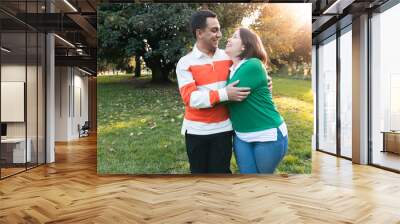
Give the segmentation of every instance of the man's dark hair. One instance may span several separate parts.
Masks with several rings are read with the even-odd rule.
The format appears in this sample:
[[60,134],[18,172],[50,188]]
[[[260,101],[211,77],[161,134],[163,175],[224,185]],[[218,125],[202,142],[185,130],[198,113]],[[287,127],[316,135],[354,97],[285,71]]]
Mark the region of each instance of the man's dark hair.
[[211,17],[212,18],[216,18],[217,16],[214,12],[207,10],[202,10],[195,12],[191,17],[191,30],[195,38],[196,38],[196,30],[198,29],[202,29],[206,28],[207,24],[207,18]]

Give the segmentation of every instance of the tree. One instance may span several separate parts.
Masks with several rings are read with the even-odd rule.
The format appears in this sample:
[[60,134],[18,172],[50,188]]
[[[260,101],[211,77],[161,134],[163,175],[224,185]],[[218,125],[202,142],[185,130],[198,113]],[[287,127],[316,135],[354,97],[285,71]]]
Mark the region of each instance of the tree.
[[227,40],[234,32],[237,28],[241,27],[241,23],[244,18],[252,15],[252,13],[261,8],[263,4],[253,3],[252,4],[246,3],[215,3],[211,4],[203,4],[202,7],[205,7],[210,10],[216,13],[221,27],[221,31],[223,35],[221,39],[219,44],[220,48],[225,48]]
[[137,56],[136,54],[135,59],[135,77],[140,77],[141,75],[141,61],[140,56]]
[[117,29],[117,24],[121,23],[121,18],[116,15],[107,13],[111,11],[113,12],[121,9],[121,5],[117,4],[111,4],[109,5],[101,5],[100,8],[105,10],[99,10],[99,24],[103,24],[98,27],[98,43],[99,47],[97,60],[100,66],[100,70],[106,69],[110,67],[114,68],[124,68],[124,64],[127,59],[126,54],[119,49],[123,49],[123,45],[120,41],[122,38],[122,32],[112,32]]
[[259,34],[267,52],[270,62],[270,66],[273,71],[278,70],[285,61],[282,61],[290,55],[290,53],[294,51],[293,46],[293,26],[291,21],[287,19],[284,15],[284,9],[276,4],[268,4],[260,10],[259,16],[255,22],[251,27],[253,29]]
[[270,60],[270,68],[272,72],[275,72],[282,69],[286,64],[290,74],[292,70],[297,71],[300,66],[297,65],[311,64],[311,17],[309,22],[299,23],[297,15],[305,12],[297,6],[289,6],[285,4],[267,4],[259,9],[259,15],[255,22],[251,27],[253,29],[259,34],[265,47]]
[[[185,3],[177,4],[166,4],[144,3],[142,4],[123,4],[101,5],[99,9],[99,57],[103,60],[117,64],[126,60],[120,58],[143,58],[146,65],[152,72],[152,82],[165,82],[169,81],[169,76],[174,75],[175,67],[178,60],[189,51],[195,41],[189,29],[189,24],[190,16],[197,10],[201,8],[205,4],[189,4]],[[252,4],[226,4],[218,3],[216,4],[207,4],[209,8],[217,13],[223,32],[225,41],[229,32],[224,32],[241,23],[244,16],[248,15],[253,7]]]
[[117,4],[107,5],[100,7],[99,14],[99,33],[100,57],[104,57],[108,62],[120,61],[124,60],[120,58],[130,58],[134,55],[137,61],[135,72],[137,77],[139,74],[140,62],[137,60],[143,59],[147,67],[152,70],[152,82],[163,82],[168,81],[168,76],[173,72],[176,63],[180,56],[184,54],[187,48],[193,44],[186,22],[196,8],[188,4],[146,4]]
[[[312,50],[311,41],[311,24],[305,24],[296,32],[295,36],[296,36],[294,43],[294,52],[291,54],[295,55],[295,57],[294,61],[298,62],[298,64],[302,64],[303,71],[303,75],[305,76],[309,76],[311,71],[310,72],[311,62],[311,54]],[[304,65],[307,65],[307,70],[304,69]]]

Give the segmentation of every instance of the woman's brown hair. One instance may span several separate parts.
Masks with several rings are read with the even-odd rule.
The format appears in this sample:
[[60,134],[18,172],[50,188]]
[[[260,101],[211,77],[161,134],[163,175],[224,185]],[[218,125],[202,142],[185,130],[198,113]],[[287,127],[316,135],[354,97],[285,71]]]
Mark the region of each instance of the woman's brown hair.
[[247,28],[240,28],[239,31],[239,35],[243,45],[244,45],[244,51],[238,56],[242,59],[254,57],[260,59],[264,64],[267,68],[268,57],[264,47],[260,38],[255,32]]

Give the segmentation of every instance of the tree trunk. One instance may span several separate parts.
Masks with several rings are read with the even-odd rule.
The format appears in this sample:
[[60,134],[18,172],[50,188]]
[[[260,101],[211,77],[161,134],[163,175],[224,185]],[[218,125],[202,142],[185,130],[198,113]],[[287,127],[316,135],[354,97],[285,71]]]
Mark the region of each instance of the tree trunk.
[[152,78],[151,82],[156,83],[166,83],[171,81],[168,78],[168,73],[164,71],[166,70],[164,69],[162,69],[162,65],[160,61],[160,58],[152,58],[151,60],[147,60],[146,63],[147,67],[148,67],[151,69],[152,73]]
[[152,74],[152,78],[151,82],[156,83],[166,83],[170,82],[169,78],[168,77],[168,73],[164,73],[162,69],[159,67],[153,67],[152,69],[151,67]]
[[139,56],[135,56],[135,77],[140,77],[141,75],[141,61]]
[[161,83],[163,82],[163,78],[162,71],[160,67],[155,66],[150,68],[152,72],[152,78],[151,82],[156,83]]

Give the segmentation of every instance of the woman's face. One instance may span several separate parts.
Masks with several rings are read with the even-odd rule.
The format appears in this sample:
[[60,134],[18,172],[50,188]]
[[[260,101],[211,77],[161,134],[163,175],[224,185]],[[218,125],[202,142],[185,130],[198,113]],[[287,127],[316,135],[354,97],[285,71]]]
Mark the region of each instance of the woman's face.
[[240,38],[240,34],[238,29],[232,36],[233,37],[229,38],[225,49],[226,54],[231,57],[237,57],[244,49],[244,44],[243,46],[242,41]]

